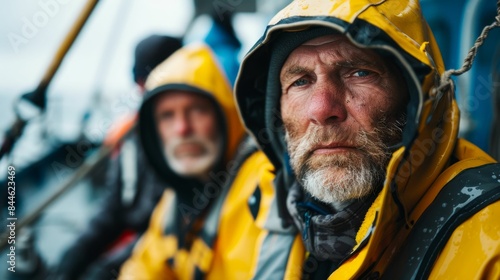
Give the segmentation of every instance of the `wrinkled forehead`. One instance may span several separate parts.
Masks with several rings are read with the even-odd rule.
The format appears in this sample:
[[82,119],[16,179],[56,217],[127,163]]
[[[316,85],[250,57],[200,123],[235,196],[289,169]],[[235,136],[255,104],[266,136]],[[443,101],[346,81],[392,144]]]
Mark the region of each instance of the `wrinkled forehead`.
[[334,61],[345,65],[349,64],[356,65],[373,65],[378,64],[380,67],[385,68],[385,63],[375,51],[371,49],[359,47],[353,44],[346,36],[339,34],[330,34],[316,37],[306,41],[290,51],[281,67],[281,73],[291,66],[295,67],[298,64],[310,64],[314,62],[309,60],[313,57],[317,57],[321,60],[330,62]]
[[305,42],[299,46],[319,46],[335,42],[338,42],[347,40],[347,39],[344,35],[338,34],[332,34],[330,35],[326,35],[317,37],[312,39]]
[[339,53],[339,55],[360,56],[368,56],[377,55],[375,51],[371,49],[357,46],[349,39],[345,35],[339,34],[331,34],[327,35],[322,35],[306,41],[295,48],[290,52],[289,56],[302,50],[314,50],[315,52],[326,51],[334,51]]

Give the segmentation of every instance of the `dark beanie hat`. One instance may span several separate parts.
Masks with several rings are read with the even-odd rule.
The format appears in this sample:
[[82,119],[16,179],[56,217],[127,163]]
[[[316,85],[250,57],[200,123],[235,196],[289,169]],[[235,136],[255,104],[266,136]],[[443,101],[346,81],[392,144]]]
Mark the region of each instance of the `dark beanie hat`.
[[133,77],[135,82],[145,81],[150,72],[159,64],[177,50],[182,47],[182,39],[163,35],[151,35],[139,42],[136,47],[134,56],[135,60],[133,68]]

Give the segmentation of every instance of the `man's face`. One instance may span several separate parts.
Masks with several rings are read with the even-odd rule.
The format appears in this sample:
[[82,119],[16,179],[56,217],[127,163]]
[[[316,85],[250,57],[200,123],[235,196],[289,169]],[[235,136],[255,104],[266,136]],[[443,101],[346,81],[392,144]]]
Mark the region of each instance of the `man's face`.
[[406,104],[408,98],[406,88],[401,74],[374,51],[356,47],[341,35],[327,35],[310,40],[297,48],[289,55],[280,72],[280,80],[282,88],[281,103],[281,112],[292,168],[306,191],[325,203],[336,204],[353,199],[366,196],[381,184],[385,176],[385,169],[391,154],[388,147],[400,142]]
[[163,144],[164,152],[169,165],[173,171],[183,176],[187,176],[196,177],[203,180],[207,178],[209,172],[213,167],[220,154],[221,148],[221,138],[217,123],[217,113],[211,101],[206,97],[193,93],[185,91],[171,91],[158,97],[155,105],[154,115],[157,128]]

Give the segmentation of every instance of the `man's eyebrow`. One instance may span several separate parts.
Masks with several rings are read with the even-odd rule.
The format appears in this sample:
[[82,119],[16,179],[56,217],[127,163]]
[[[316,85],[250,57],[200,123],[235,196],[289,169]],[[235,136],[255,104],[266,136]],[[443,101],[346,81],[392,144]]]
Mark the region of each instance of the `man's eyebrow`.
[[[378,69],[384,69],[384,66],[379,63],[362,59],[351,59],[345,60],[338,61],[332,64],[332,66],[337,67],[355,68],[362,67],[368,67]],[[281,79],[287,79],[291,78],[296,75],[306,74],[314,71],[310,68],[306,67],[297,65],[293,65],[284,70],[286,71],[281,75]]]
[[299,74],[303,74],[312,72],[312,69],[306,67],[294,65],[286,69],[282,76],[283,79],[291,78],[291,77]]
[[361,67],[367,67],[384,68],[380,64],[365,60],[361,59],[354,59],[350,60],[347,60],[335,62],[334,65],[337,66],[352,68]]

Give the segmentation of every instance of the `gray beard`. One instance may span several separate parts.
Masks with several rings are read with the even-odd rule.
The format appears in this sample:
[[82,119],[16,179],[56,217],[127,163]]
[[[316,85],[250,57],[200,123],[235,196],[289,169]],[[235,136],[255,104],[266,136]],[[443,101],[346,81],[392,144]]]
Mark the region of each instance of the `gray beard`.
[[[284,131],[290,157],[290,163],[297,177],[299,183],[312,197],[335,207],[351,200],[363,198],[379,190],[383,183],[386,172],[386,167],[391,157],[392,153],[390,146],[400,142],[405,116],[401,116],[400,120],[388,124],[383,118],[371,133],[360,131],[352,138],[348,138],[352,133],[335,128],[329,129],[309,129],[301,139],[292,139],[288,128]],[[312,155],[311,148],[314,144],[324,142],[328,143],[332,139],[356,144],[360,150],[344,154],[331,156],[325,155]]]
[[327,161],[321,166],[314,169],[310,168],[306,168],[299,177],[299,182],[308,193],[315,198],[338,209],[338,205],[351,200],[362,198],[374,193],[382,183],[385,176],[385,170],[384,170],[372,163],[360,164],[353,164],[341,167]]

